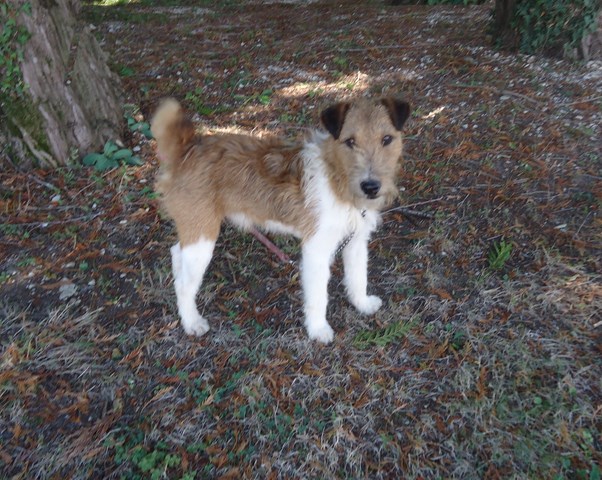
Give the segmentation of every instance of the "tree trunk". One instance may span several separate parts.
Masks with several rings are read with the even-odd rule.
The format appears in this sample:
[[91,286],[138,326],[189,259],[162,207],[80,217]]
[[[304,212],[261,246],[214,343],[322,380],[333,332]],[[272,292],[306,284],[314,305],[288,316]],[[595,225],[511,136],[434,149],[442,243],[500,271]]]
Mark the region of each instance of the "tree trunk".
[[[7,90],[6,74],[1,77],[3,90],[0,99],[0,152],[18,162],[28,164],[34,158],[42,167],[53,167],[66,164],[84,154],[99,149],[106,140],[120,138],[122,119],[121,86],[118,77],[109,70],[104,54],[87,26],[77,19],[80,6],[78,0],[8,0],[7,5],[18,27],[24,28],[31,37],[21,46],[22,56],[19,62],[20,75],[25,87],[20,93],[15,85]],[[22,9],[27,3],[30,8]]]
[[581,56],[585,61],[594,60],[602,60],[602,8],[598,13],[595,27],[592,32],[587,34],[582,38],[580,46],[580,52]]
[[513,49],[518,47],[518,35],[511,29],[511,21],[515,6],[516,0],[496,0],[493,15],[493,20],[492,22],[494,37],[499,45],[503,45]]
[[502,31],[506,30],[510,27],[510,23],[515,5],[515,0],[496,0],[495,4],[494,17],[494,28],[498,31]]

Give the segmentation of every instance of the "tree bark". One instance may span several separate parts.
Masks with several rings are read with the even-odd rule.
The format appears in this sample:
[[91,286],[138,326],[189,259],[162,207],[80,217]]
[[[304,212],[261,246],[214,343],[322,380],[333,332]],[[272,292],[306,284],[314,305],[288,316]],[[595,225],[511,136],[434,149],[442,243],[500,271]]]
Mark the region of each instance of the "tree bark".
[[580,49],[580,55],[585,61],[594,60],[602,60],[602,9],[600,9],[596,19],[596,25],[594,31],[585,35],[581,40]]
[[518,48],[518,35],[512,31],[510,23],[511,21],[515,6],[516,0],[496,0],[493,15],[493,22],[492,22],[494,37],[498,43],[507,47],[514,48]]
[[[0,146],[4,154],[21,164],[31,163],[32,158],[43,167],[53,167],[66,164],[91,151],[97,150],[109,139],[119,139],[122,128],[122,90],[118,77],[108,69],[105,56],[89,28],[76,18],[80,7],[78,0],[8,0],[8,5],[16,14],[16,22],[30,33],[30,38],[23,46],[23,56],[19,66],[23,82],[27,87],[22,95],[3,95],[0,102],[0,140],[4,140]],[[20,10],[25,1],[31,6],[31,13],[26,13]]]

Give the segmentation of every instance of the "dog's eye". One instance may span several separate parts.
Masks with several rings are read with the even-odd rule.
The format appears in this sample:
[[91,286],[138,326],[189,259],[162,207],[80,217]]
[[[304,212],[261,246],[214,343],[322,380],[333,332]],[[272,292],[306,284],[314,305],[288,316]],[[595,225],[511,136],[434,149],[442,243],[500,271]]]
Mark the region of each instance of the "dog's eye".
[[382,139],[382,145],[385,146],[389,145],[393,140],[393,137],[389,135],[385,135]]
[[345,145],[350,148],[353,149],[355,146],[356,145],[355,140],[354,138],[348,138],[348,139],[344,141]]

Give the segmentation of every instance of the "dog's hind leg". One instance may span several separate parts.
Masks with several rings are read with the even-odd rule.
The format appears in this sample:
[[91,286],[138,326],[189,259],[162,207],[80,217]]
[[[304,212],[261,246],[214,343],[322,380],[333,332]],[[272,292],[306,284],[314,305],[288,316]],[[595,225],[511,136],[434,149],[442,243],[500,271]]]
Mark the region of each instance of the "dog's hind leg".
[[209,330],[209,326],[207,320],[201,316],[197,309],[196,302],[196,295],[201,285],[204,274],[212,257],[215,240],[201,239],[195,243],[181,247],[179,243],[171,247],[174,282],[177,299],[178,310],[183,328],[187,334],[201,336]]
[[372,314],[376,312],[382,304],[382,300],[378,297],[373,295],[367,295],[367,274],[369,233],[365,230],[358,230],[343,250],[344,280],[348,297],[350,301],[358,311],[364,314]]

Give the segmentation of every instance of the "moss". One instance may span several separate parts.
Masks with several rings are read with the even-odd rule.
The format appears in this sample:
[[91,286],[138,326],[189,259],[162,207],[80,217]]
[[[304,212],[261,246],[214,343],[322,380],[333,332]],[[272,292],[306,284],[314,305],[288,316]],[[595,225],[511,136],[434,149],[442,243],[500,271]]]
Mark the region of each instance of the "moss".
[[16,137],[21,138],[22,134],[21,129],[25,130],[33,140],[35,149],[45,152],[50,153],[50,144],[45,131],[45,123],[43,118],[38,109],[28,95],[24,94],[18,97],[10,99],[10,101],[0,104],[0,116],[8,126],[10,133]]
[[20,63],[23,57],[23,48],[31,36],[24,26],[19,24],[18,19],[19,15],[29,15],[31,11],[31,5],[27,2],[19,7],[8,4],[0,4],[0,22],[3,26],[1,31],[0,40],[0,58],[2,58],[2,68],[0,68],[0,106],[6,102],[6,97],[11,97],[18,96],[24,93],[26,87],[23,83],[20,67]]
[[22,138],[21,128],[28,133],[31,138],[30,145],[40,151],[49,152],[49,142],[44,129],[44,122],[38,110],[29,96],[26,86],[23,81],[20,64],[23,58],[23,49],[30,37],[29,33],[19,21],[19,15],[31,15],[31,5],[27,2],[18,7],[8,4],[0,6],[0,20],[4,25],[0,42],[0,55],[3,59],[3,65],[0,71],[0,118],[7,127],[8,133],[16,138]]

